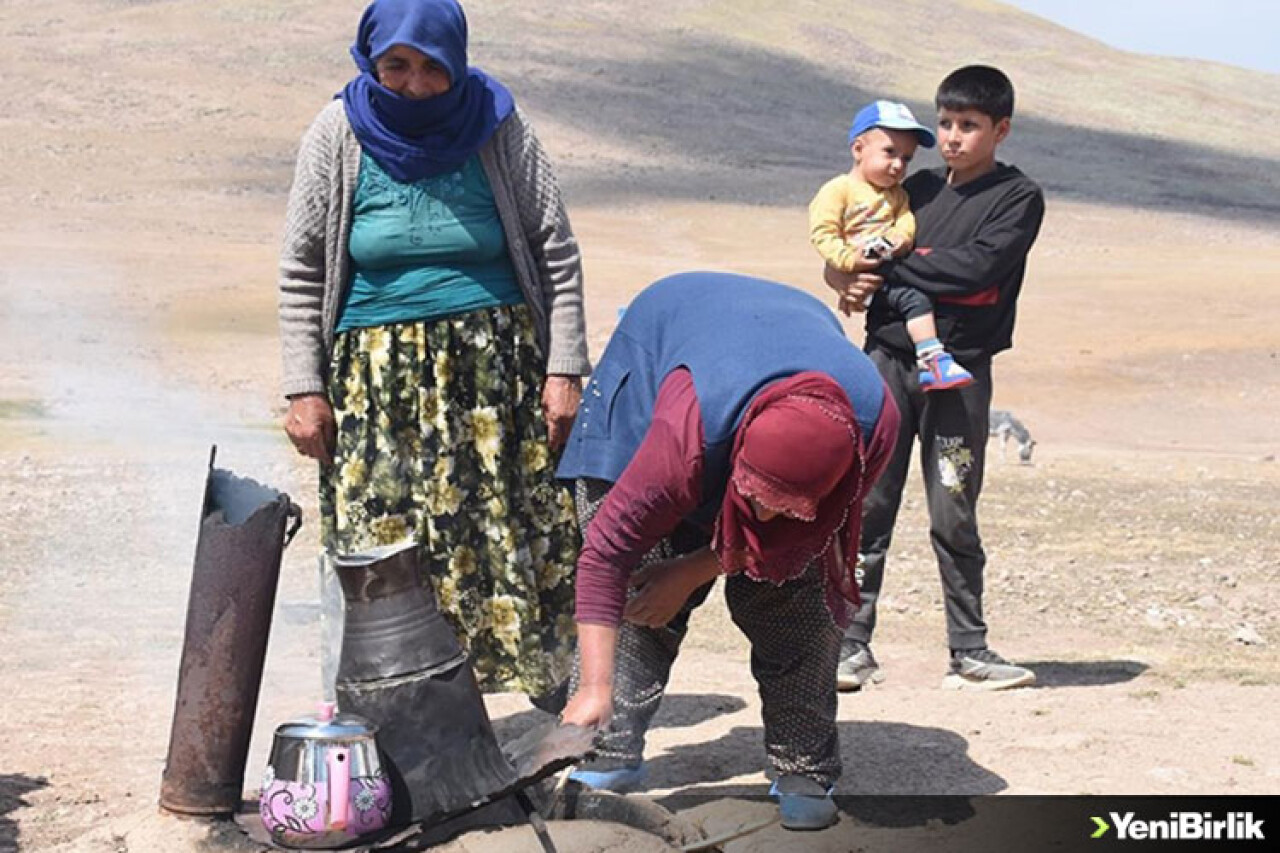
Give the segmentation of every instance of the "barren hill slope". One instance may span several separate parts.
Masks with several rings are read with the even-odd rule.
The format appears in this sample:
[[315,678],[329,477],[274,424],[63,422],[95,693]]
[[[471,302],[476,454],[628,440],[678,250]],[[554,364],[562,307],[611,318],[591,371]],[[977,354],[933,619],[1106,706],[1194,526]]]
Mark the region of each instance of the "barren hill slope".
[[[896,97],[928,111],[933,87],[943,73],[961,63],[989,61],[1008,69],[1019,89],[1018,130],[1008,152],[1057,195],[1112,204],[1183,207],[1272,223],[1280,214],[1280,139],[1259,129],[1280,125],[1280,85],[1274,76],[1214,64],[1129,55],[997,2],[905,0],[899,3],[805,0],[784,4],[750,0],[659,0],[641,5],[577,0],[548,4],[496,0],[469,3],[473,61],[504,79],[539,122],[576,202],[634,197],[792,204],[803,201],[814,181],[842,163],[844,130],[852,110],[871,97]],[[136,201],[178,217],[198,204],[203,221],[229,218],[245,194],[278,196],[288,183],[291,154],[302,127],[353,72],[346,54],[361,3],[309,2],[67,0],[57,4],[6,4],[0,23],[6,85],[0,99],[5,155],[0,200],[22,209],[56,211],[54,221],[112,214]]]

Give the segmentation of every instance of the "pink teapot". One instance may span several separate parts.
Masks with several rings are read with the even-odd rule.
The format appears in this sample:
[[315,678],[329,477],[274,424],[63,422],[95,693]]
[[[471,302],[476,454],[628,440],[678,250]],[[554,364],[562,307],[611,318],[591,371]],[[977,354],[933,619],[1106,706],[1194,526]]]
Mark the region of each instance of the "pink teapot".
[[323,703],[319,714],[285,723],[276,730],[268,766],[264,778],[258,807],[265,827],[276,844],[296,848],[329,848],[346,846],[360,837],[386,828],[391,812],[391,785],[380,763],[375,737],[377,728],[364,718],[350,714],[336,714],[333,703]]

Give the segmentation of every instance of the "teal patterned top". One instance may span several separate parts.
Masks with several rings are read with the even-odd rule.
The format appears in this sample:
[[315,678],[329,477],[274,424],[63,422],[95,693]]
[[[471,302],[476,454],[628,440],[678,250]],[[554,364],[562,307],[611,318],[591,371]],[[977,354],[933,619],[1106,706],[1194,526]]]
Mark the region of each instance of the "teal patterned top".
[[362,154],[359,178],[354,200],[349,250],[353,264],[353,279],[336,327],[337,332],[412,321],[431,320],[495,306],[519,304],[523,301],[491,188],[477,155],[472,157],[457,171],[409,183],[396,182],[367,154]]

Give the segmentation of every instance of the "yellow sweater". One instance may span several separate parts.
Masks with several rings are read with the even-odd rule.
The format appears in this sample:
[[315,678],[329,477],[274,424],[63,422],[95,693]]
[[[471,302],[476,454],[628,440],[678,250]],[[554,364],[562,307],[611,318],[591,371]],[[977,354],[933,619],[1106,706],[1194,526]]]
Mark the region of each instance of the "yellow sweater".
[[827,263],[845,272],[852,271],[855,263],[862,257],[862,248],[875,237],[883,237],[900,246],[897,255],[909,250],[915,236],[915,219],[910,211],[907,193],[899,185],[883,190],[847,174],[842,174],[825,183],[810,203],[809,212],[810,240]]

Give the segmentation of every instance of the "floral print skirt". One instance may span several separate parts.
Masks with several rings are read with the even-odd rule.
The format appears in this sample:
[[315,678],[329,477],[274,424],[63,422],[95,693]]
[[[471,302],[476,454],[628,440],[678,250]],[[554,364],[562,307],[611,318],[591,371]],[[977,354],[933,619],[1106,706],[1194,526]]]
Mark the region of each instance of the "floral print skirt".
[[554,479],[555,460],[548,447],[545,420],[541,409],[542,361],[528,307],[521,305],[483,309],[444,319],[350,330],[336,336],[328,389],[338,427],[334,464],[322,471],[320,491],[323,542],[330,553],[349,553],[415,536],[424,549],[423,562],[443,611],[467,648],[483,691],[518,691],[537,697],[555,688],[570,674],[574,637],[574,571],[580,540],[572,494]]

